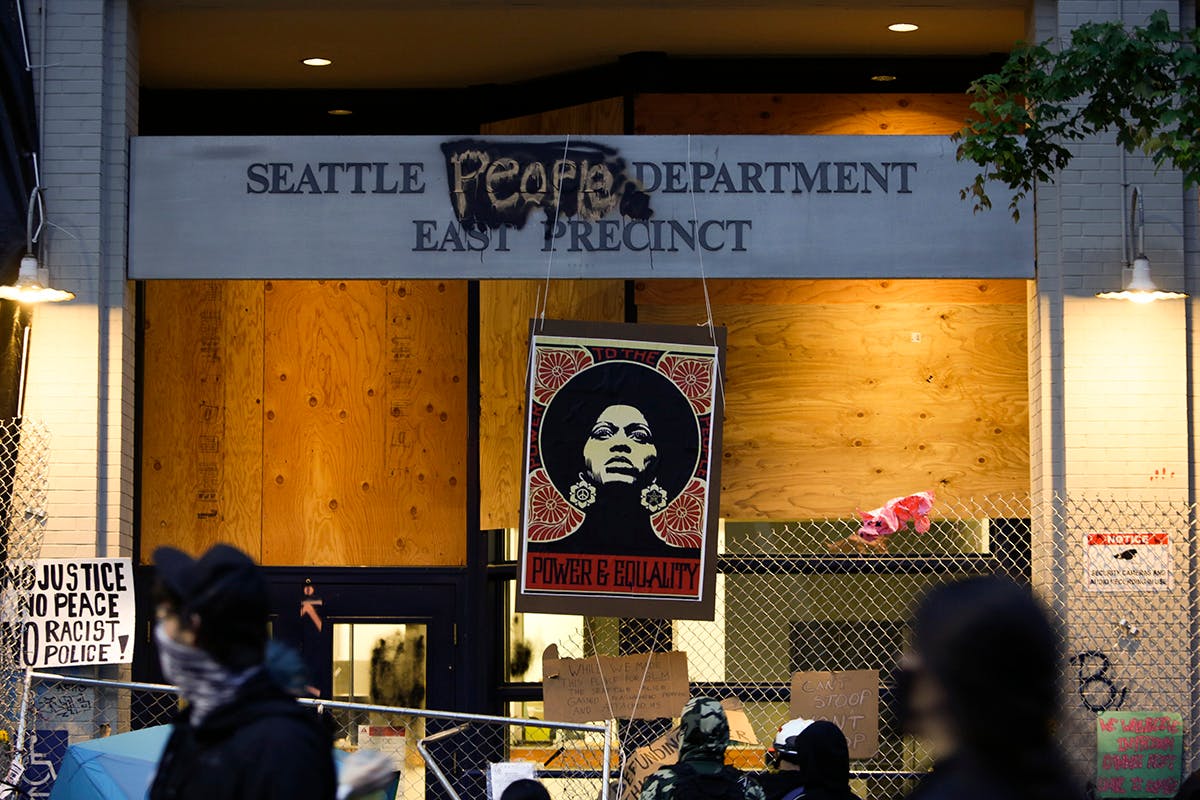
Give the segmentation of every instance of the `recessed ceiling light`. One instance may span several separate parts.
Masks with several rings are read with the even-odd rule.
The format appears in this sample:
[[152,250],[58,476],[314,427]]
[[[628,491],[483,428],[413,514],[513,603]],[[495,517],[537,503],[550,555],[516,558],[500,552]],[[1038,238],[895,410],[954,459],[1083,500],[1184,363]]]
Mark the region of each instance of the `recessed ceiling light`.
[[894,81],[897,79],[895,75],[881,74],[871,76],[870,80],[877,82],[889,82]]
[[301,63],[307,66],[318,67],[328,66],[333,63],[330,59],[322,57],[310,57],[302,60]]
[[327,114],[334,116],[346,116],[350,115],[354,112],[350,109],[338,108],[327,110]]
[[900,22],[902,23],[893,23],[888,26],[888,30],[895,32],[912,32],[919,29],[918,25],[911,23]]

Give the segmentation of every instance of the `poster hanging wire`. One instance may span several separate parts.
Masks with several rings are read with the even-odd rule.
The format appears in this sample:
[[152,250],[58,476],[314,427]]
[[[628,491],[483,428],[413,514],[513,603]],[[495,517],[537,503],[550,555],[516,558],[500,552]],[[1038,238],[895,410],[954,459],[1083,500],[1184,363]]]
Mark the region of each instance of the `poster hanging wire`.
[[[552,224],[549,233],[551,237],[550,248],[548,253],[546,277],[544,289],[539,294],[539,298],[535,301],[535,315],[540,321],[539,329],[544,328],[545,316],[548,305],[548,299],[553,261],[555,250],[553,239],[559,219],[561,200],[561,188],[564,169],[569,149],[570,134],[566,134],[564,140],[563,157],[557,174],[555,201],[555,211]],[[540,307],[536,304],[540,299]]]
[[[588,635],[593,643],[593,652],[609,712],[609,719],[615,722],[616,718],[598,649],[595,646],[595,637],[591,627],[590,617],[585,616],[584,620]],[[636,713],[652,661],[653,656],[658,645],[658,628],[655,627],[643,672],[633,704],[629,719],[636,719]],[[627,757],[626,748],[622,747],[618,765],[618,785],[616,794],[619,798],[624,788],[624,773]]]
[[[712,308],[703,260],[703,246],[696,249],[698,259],[699,269],[706,312],[706,320],[702,324],[707,327],[713,347],[717,346]],[[724,379],[720,358],[714,358],[717,386],[723,406],[725,401],[724,388]],[[691,202],[694,222],[698,225],[698,214],[694,187],[695,181],[690,181],[689,186],[689,194]],[[687,168],[690,174],[692,169],[691,148],[691,134],[687,134]]]

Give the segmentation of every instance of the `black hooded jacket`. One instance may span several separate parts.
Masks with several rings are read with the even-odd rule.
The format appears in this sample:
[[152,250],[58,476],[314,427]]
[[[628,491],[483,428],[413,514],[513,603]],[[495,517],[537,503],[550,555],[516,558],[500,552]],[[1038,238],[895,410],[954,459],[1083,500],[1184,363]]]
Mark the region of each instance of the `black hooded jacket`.
[[187,710],[175,722],[148,797],[153,800],[333,800],[337,792],[330,731],[311,708],[300,705],[263,671],[258,671],[243,684],[233,701],[216,709],[196,728],[190,724]]
[[815,721],[793,738],[795,754],[786,758],[799,768],[764,774],[760,780],[768,800],[780,800],[798,787],[804,787],[803,800],[859,800],[849,789],[849,754],[846,738],[837,726],[827,721]]

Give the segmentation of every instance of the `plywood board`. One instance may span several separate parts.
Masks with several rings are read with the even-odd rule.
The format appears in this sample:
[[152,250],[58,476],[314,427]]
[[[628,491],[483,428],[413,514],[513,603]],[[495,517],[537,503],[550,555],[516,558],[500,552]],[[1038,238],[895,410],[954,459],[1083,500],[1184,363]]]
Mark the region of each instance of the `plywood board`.
[[279,281],[266,283],[266,327],[263,503],[264,507],[263,563],[273,565],[368,564],[374,538],[396,527],[398,509],[378,509],[368,488],[379,483],[386,429],[386,284],[379,282],[317,281]]
[[171,545],[196,555],[219,541],[237,545],[257,558],[260,554],[261,512],[261,440],[263,284],[255,281],[162,281],[146,283],[144,378],[143,382],[141,499],[142,514],[141,559],[146,564],[157,546]]
[[549,281],[548,299],[541,301],[548,285],[541,281],[481,281],[480,358],[481,411],[480,421],[481,529],[516,528],[519,524],[525,408],[524,402],[529,350],[528,334],[529,320],[538,315],[539,303],[544,303],[547,318],[619,322],[624,320],[624,280],[578,281]]
[[372,563],[415,565],[463,565],[466,558],[466,476],[468,413],[466,361],[467,339],[467,285],[465,281],[394,281],[388,283],[387,302],[388,341],[386,445],[381,495],[376,502],[399,510],[400,523],[390,536],[379,539],[371,551]]
[[639,134],[723,134],[888,135],[949,134],[961,128],[969,113],[970,97],[964,94],[644,94],[635,98],[635,132]]
[[286,281],[267,284],[265,381],[263,562],[269,564],[413,565],[462,564],[465,556],[466,395],[465,391],[466,291],[464,282]]
[[624,99],[617,97],[568,107],[541,113],[487,123],[481,126],[481,133],[488,135],[547,135],[585,133],[620,134],[624,132]]
[[[932,488],[943,505],[989,494],[1025,495],[1029,488],[1028,400],[1025,303],[976,303],[932,301],[737,305],[712,304],[716,324],[727,326],[729,344],[725,390],[726,416],[722,462],[721,516],[736,520],[793,519],[852,516],[856,508],[871,508],[891,497]],[[648,305],[638,292],[639,321],[685,324],[705,319],[704,305]],[[691,303],[696,292],[679,289],[655,297],[660,303],[672,296]],[[751,286],[728,290],[728,295],[769,293]],[[947,288],[929,294],[954,296],[957,291]]]

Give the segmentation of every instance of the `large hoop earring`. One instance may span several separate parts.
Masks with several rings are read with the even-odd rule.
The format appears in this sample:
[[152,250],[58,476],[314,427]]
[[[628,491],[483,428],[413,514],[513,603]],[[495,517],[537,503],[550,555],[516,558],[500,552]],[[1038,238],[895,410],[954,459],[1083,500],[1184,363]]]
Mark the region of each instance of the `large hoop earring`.
[[582,511],[593,505],[596,500],[597,494],[596,487],[580,473],[580,480],[570,487],[567,499],[571,505]]
[[652,514],[656,513],[666,508],[668,504],[668,500],[667,493],[658,484],[655,478],[648,486],[641,491],[640,500],[640,505]]

